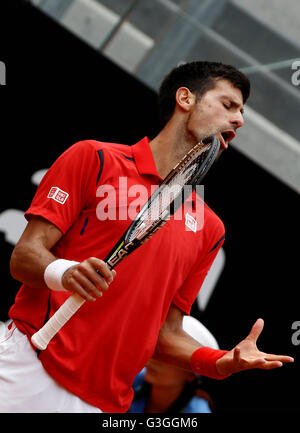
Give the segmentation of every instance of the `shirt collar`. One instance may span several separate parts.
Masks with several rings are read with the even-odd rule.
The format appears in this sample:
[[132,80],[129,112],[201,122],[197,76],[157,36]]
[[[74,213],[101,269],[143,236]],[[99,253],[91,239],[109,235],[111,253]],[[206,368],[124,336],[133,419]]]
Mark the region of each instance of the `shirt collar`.
[[[148,137],[144,137],[144,138],[132,146],[132,150],[136,166],[140,175],[144,175],[147,174],[155,176],[162,182],[163,180],[158,174],[154,160],[150,146],[150,141]],[[191,202],[197,198],[194,191],[186,200],[187,202]]]
[[132,146],[132,150],[134,158],[139,174],[142,175],[148,174],[153,175],[162,180],[159,175],[156,167],[150,146],[150,141],[148,137],[144,137],[144,138],[134,145]]

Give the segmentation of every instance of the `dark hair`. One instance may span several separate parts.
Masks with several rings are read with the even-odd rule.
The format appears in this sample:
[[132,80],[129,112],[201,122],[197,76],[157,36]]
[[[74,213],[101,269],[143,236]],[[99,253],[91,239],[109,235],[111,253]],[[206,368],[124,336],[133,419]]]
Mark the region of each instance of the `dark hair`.
[[248,98],[250,91],[250,83],[248,78],[241,72],[231,65],[226,65],[218,62],[198,61],[183,64],[173,69],[164,79],[160,87],[158,97],[159,110],[160,114],[160,119],[163,127],[170,119],[175,109],[175,96],[176,92],[179,87],[186,87],[200,99],[207,91],[214,88],[216,80],[221,79],[225,79],[231,82],[233,86],[241,90],[244,104]]

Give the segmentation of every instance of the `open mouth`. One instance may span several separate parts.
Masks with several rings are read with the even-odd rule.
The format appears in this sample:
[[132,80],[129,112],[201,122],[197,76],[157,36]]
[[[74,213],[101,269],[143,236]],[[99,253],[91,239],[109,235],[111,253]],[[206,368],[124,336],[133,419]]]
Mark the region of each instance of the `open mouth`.
[[223,148],[225,149],[229,148],[228,147],[229,142],[233,140],[235,138],[236,134],[233,130],[226,130],[221,133],[220,141]]

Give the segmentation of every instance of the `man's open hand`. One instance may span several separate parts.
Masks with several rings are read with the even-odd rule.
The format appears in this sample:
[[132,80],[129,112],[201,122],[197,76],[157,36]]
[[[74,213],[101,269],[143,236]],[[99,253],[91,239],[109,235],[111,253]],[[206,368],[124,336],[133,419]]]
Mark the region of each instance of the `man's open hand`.
[[216,367],[219,374],[226,375],[252,369],[259,369],[268,370],[280,367],[285,363],[294,362],[293,358],[289,356],[269,354],[262,352],[257,348],[256,342],[262,331],[264,326],[264,322],[262,319],[258,319],[254,324],[248,336],[235,347],[216,362]]

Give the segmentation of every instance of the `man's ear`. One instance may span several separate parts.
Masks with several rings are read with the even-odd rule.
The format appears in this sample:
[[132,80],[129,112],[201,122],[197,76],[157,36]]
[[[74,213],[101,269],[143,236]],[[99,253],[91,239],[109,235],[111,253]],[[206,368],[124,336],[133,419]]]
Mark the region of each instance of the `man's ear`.
[[194,105],[196,101],[196,96],[186,87],[181,87],[177,89],[176,94],[176,105],[181,109],[184,111],[189,112],[190,110]]

